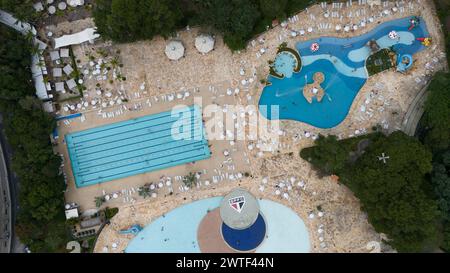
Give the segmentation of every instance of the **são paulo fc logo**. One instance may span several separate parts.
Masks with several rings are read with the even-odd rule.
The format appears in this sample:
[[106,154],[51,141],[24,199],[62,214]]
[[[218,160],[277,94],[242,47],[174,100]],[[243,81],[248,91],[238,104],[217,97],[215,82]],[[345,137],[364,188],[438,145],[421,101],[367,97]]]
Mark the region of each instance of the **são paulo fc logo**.
[[229,203],[231,207],[239,213],[242,211],[246,201],[244,196],[240,196],[238,197],[237,197],[229,199]]

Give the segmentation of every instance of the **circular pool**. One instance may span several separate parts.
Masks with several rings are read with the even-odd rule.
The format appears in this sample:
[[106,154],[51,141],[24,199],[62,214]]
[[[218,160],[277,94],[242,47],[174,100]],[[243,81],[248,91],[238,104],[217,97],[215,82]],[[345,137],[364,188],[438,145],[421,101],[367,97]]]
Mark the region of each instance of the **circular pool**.
[[[237,243],[236,238],[239,238],[237,234],[223,236],[222,229],[222,224],[218,209],[224,197],[214,197],[196,201],[174,209],[150,223],[135,237],[130,241],[124,252],[129,253],[190,253],[211,252],[226,252],[247,251],[240,249],[249,249],[253,252],[271,253],[304,253],[310,250],[309,234],[303,221],[292,209],[274,201],[258,199],[261,217],[264,222],[265,233],[258,216],[256,221],[252,226],[258,223],[257,228],[251,232],[253,239],[244,242],[245,248],[241,245],[233,250]],[[202,234],[199,230],[212,233],[212,237],[220,238],[227,249],[218,249],[214,240],[209,240],[206,234]],[[215,214],[209,226],[200,227],[203,220]],[[198,241],[206,242],[208,247],[202,248]],[[256,249],[251,247],[256,245]]]

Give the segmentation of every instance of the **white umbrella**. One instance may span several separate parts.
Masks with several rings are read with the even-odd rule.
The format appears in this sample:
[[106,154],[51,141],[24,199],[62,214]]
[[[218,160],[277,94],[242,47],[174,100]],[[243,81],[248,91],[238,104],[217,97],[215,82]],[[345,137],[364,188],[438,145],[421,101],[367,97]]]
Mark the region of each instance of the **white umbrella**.
[[195,46],[200,53],[205,54],[213,50],[214,48],[215,41],[214,38],[208,35],[199,35],[195,40]]
[[55,6],[49,6],[48,9],[49,14],[55,14],[56,12],[56,10]]
[[311,33],[312,31],[313,33],[313,28],[311,27],[309,27],[307,31]]
[[345,26],[344,29],[345,32],[349,32],[350,31],[350,27],[349,26]]
[[300,35],[303,35],[301,36],[305,35],[305,31],[304,30],[301,30],[299,31]]
[[341,25],[336,25],[335,29],[337,30],[335,31],[340,31],[342,29]]
[[67,8],[67,4],[65,2],[61,2],[58,4],[58,8],[61,10],[65,10]]
[[171,42],[167,44],[165,51],[166,56],[171,60],[177,60],[184,56],[185,49],[183,45],[180,41],[171,41]]

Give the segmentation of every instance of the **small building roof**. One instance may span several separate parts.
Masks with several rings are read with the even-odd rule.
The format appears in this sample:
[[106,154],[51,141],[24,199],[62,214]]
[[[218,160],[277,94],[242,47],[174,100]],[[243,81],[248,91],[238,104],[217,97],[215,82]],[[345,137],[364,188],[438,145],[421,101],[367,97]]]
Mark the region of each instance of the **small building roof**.
[[65,215],[67,220],[73,218],[77,218],[79,217],[78,208],[71,208],[73,209],[69,209],[65,211]]
[[60,56],[59,51],[51,51],[50,53],[50,57],[52,61],[56,61],[60,59]]
[[88,28],[78,33],[77,33],[69,35],[65,35],[55,39],[55,49],[59,48],[64,47],[71,45],[75,45],[79,44],[90,41],[89,42],[93,43],[94,40],[100,37],[100,36],[96,31],[94,28]]
[[69,49],[67,48],[61,48],[60,51],[60,57],[64,58],[68,58],[69,56]]
[[55,85],[55,90],[58,92],[64,92],[65,90],[64,86],[64,82],[56,82]]
[[85,229],[101,225],[102,222],[100,217],[95,217],[97,218],[93,218],[86,220],[81,221],[80,224],[81,228]]
[[172,41],[167,44],[165,51],[166,56],[171,60],[177,60],[183,57],[184,55],[185,49],[183,45],[180,41]]
[[75,80],[73,79],[69,79],[71,80],[66,81],[66,83],[69,89],[72,90],[77,86]]
[[69,76],[70,76],[70,75],[74,70],[70,64],[66,65],[63,69],[64,73]]
[[53,72],[52,73],[53,77],[61,77],[62,75],[62,69],[60,68],[53,68]]

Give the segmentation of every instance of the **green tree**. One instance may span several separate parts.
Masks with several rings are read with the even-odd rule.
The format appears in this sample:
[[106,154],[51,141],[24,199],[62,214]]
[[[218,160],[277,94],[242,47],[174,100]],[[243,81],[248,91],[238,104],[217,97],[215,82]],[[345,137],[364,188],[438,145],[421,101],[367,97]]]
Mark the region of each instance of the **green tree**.
[[431,178],[431,182],[435,193],[440,210],[442,213],[443,217],[446,221],[450,222],[450,150],[448,150],[438,158],[434,163],[433,170]]
[[259,4],[261,11],[262,15],[266,18],[270,20],[277,18],[280,19],[284,19],[286,16],[286,10],[288,2],[288,0],[280,0],[276,1],[272,0],[259,0]]
[[97,208],[101,207],[105,201],[105,198],[102,196],[98,196],[100,197],[95,197],[94,201]]
[[323,135],[319,135],[319,136],[315,143],[317,146],[313,149],[305,149],[301,151],[301,157],[305,159],[315,166],[320,166],[319,168],[323,175],[328,175],[335,174],[344,168],[349,158],[349,150],[345,146],[340,144],[336,136],[332,135],[325,137]]
[[436,152],[440,150],[444,150],[450,147],[450,73],[440,72],[436,74],[431,83],[428,90],[429,94],[425,106],[425,112],[420,126],[425,128],[425,132],[422,137],[423,141],[432,151]]
[[[401,252],[411,252],[422,251],[430,245],[437,245],[437,227],[440,216],[436,202],[433,200],[431,190],[426,179],[432,169],[432,154],[418,141],[400,132],[395,132],[387,137],[377,133],[359,138],[337,141],[333,137],[318,139],[317,146],[306,149],[301,152],[302,157],[308,156],[309,161],[317,168],[323,171],[333,170],[340,178],[341,182],[351,189],[355,196],[360,200],[362,210],[366,211],[370,222],[374,227],[376,231],[387,234],[391,245]],[[355,147],[363,138],[372,140],[354,161],[350,160],[351,155],[348,151],[356,151]],[[384,153],[388,158],[385,163],[378,158]]]
[[189,174],[183,177],[183,182],[187,187],[191,188],[195,186],[197,182],[197,178],[195,174],[195,173],[190,172]]
[[97,32],[105,38],[120,42],[130,42],[139,40],[150,39],[157,35],[161,35],[167,37],[176,31],[182,16],[179,1],[173,0],[162,0],[158,1],[148,0],[98,0],[95,4],[93,12],[94,19],[97,27]]
[[221,33],[224,37],[224,41],[231,50],[239,50],[245,48],[247,41],[252,37],[255,26],[260,18],[260,12],[258,6],[253,1],[243,0],[216,0],[207,5],[200,5],[198,8],[198,15],[197,22],[204,26],[208,26]]

